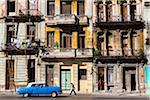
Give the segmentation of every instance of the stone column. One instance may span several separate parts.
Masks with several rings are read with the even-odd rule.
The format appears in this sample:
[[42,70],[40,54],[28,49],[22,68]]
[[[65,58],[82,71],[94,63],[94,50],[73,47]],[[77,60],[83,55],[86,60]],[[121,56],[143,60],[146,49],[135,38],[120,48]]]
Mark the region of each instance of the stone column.
[[[55,0],[55,15],[60,14],[60,0]],[[43,1],[44,0],[42,0],[42,1]]]
[[130,21],[131,20],[130,15],[130,0],[127,0],[127,14],[128,12],[127,17],[128,15],[127,20],[128,21]]
[[107,64],[104,68],[104,90],[107,91]]
[[107,50],[106,47],[107,43],[106,45],[106,40],[107,36],[106,38],[107,31],[105,30],[103,34],[104,38],[103,51],[104,49],[104,56],[108,55],[107,54]]
[[72,69],[71,73],[72,71],[71,75],[72,79],[71,79],[74,84],[76,88],[76,91],[78,91],[78,81],[79,83],[78,78],[78,64],[72,64]]
[[116,44],[115,42],[116,46],[116,50],[118,54],[118,55],[122,55],[122,51],[121,44],[122,46],[121,39],[121,31],[120,30],[116,30]]
[[139,91],[139,66],[136,66],[136,91]]
[[131,35],[131,30],[129,30],[128,33],[128,55],[131,55],[131,38],[129,37],[131,37],[130,33]]
[[73,35],[72,42],[72,48],[78,48],[78,32],[72,32],[72,37]]
[[105,0],[104,0],[103,9],[104,18],[103,18],[105,22],[106,20],[106,11]]
[[142,63],[140,64],[139,65],[139,89],[141,93],[144,92],[144,76],[143,63]]

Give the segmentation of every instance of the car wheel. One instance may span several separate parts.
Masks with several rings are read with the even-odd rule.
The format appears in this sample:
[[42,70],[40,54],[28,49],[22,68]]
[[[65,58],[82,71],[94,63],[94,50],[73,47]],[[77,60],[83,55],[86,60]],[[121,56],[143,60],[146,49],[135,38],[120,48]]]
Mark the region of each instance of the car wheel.
[[51,94],[54,99],[57,95],[57,93],[56,92],[52,92]]
[[26,97],[28,97],[28,93],[24,93],[23,95],[24,99]]

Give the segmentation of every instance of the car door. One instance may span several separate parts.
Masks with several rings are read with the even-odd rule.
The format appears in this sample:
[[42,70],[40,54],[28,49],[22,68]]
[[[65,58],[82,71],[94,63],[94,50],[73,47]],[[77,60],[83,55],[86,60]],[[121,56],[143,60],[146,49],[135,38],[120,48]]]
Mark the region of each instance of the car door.
[[38,94],[48,94],[47,86],[43,85],[45,84],[41,84],[37,87],[38,91]]
[[38,94],[38,93],[37,89],[38,91],[37,87],[38,88],[36,84],[32,84],[30,88],[30,94]]

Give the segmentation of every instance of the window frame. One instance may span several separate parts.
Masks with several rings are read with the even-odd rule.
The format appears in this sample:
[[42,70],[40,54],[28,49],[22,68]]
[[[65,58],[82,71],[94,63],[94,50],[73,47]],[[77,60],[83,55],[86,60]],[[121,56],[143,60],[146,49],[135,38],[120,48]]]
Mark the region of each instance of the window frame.
[[79,69],[79,80],[87,80],[87,69]]

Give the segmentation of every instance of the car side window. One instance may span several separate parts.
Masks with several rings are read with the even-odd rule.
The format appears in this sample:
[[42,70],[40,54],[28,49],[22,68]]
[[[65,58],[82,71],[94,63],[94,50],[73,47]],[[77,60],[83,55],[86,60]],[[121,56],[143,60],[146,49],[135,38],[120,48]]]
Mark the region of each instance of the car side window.
[[31,87],[35,87],[36,85],[37,84],[32,84]]

